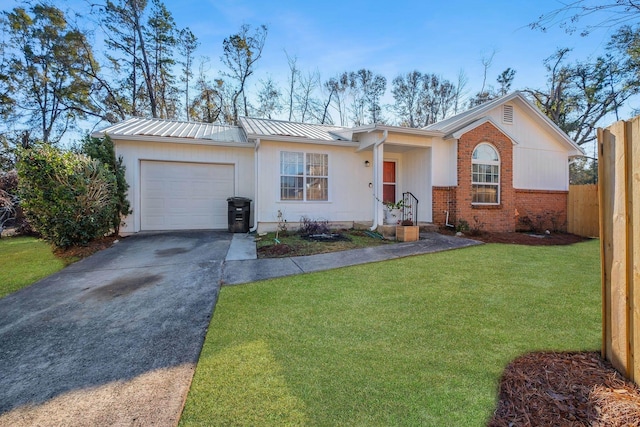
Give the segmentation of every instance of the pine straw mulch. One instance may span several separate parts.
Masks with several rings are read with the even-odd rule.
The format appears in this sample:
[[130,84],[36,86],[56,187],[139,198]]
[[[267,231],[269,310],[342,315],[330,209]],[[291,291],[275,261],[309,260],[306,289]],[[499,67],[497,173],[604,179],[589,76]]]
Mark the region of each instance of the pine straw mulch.
[[61,258],[68,264],[87,257],[97,252],[110,247],[114,244],[114,242],[122,238],[114,235],[112,236],[108,236],[96,239],[83,246],[79,245],[72,246],[65,248],[58,248],[54,249],[54,253],[57,257]]
[[507,367],[501,379],[498,405],[493,417],[488,423],[488,427],[531,426],[640,426],[640,388],[623,377],[607,362],[603,360],[598,352],[569,352],[563,353],[545,352],[529,353],[518,358]]

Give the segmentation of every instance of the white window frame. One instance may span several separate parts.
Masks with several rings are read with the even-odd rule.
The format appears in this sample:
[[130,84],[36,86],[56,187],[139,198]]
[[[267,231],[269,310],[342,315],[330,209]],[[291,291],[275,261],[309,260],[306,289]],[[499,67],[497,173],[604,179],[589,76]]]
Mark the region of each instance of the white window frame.
[[[330,200],[329,187],[329,155],[326,153],[310,152],[288,151],[281,151],[279,163],[280,170],[279,177],[279,200],[282,202],[303,202],[307,203],[322,202],[327,202]],[[283,198],[283,178],[302,178],[302,186],[288,187],[292,189],[300,188],[300,198]],[[326,197],[321,199],[309,199],[309,186],[311,181],[317,179],[326,181],[325,188]],[[287,170],[283,161],[287,158],[297,157],[301,157],[301,162],[297,162],[298,166],[293,174]],[[322,160],[319,166],[320,170],[325,174],[312,173],[310,159],[316,156],[321,156]]]
[[[472,153],[471,182],[471,189],[472,205],[485,206],[493,206],[500,205],[501,199],[500,200],[501,187],[500,183],[501,179],[501,164],[499,152],[496,147],[491,144],[486,142],[482,142],[475,147]],[[476,193],[475,186],[496,187],[496,202],[478,202],[474,201]],[[491,177],[496,176],[497,178],[497,182],[484,180],[474,180],[474,176],[481,176],[479,171],[475,172],[475,165],[479,165],[488,166],[492,168],[497,167],[497,174],[490,173],[487,175]],[[474,159],[474,156],[477,150],[482,146],[486,146],[492,149],[496,153],[497,160],[493,161]]]

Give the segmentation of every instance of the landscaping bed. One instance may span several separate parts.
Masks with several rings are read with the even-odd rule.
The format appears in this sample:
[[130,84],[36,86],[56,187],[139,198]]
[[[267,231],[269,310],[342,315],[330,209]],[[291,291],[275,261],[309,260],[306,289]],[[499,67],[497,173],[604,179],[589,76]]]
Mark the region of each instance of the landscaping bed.
[[[591,239],[570,233],[558,232],[552,232],[549,234],[541,234],[530,232],[515,232],[503,233],[479,231],[480,232],[464,232],[463,237],[480,241],[487,243],[498,243],[537,246],[567,245],[581,242]],[[455,235],[454,231],[447,229],[441,229],[440,232],[449,235]]]
[[538,352],[528,354],[518,358],[509,365],[502,376],[497,409],[489,424],[490,427],[524,426],[550,426],[554,425],[573,426],[626,426],[637,425],[640,421],[640,389],[621,375],[596,352],[568,352],[564,353]]
[[310,255],[340,251],[395,243],[394,241],[384,240],[377,234],[361,230],[340,230],[327,233],[320,233],[303,236],[299,234],[290,232],[286,233],[280,233],[276,239],[276,233],[270,233],[256,238],[258,258],[275,258]]

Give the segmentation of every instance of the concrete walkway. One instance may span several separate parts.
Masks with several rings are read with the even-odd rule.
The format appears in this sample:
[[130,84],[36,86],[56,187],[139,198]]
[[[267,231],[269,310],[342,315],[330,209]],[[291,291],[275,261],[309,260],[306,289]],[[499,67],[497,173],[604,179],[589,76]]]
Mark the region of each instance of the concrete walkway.
[[432,232],[420,234],[420,240],[416,242],[401,243],[315,255],[283,258],[257,259],[255,255],[255,244],[252,236],[244,234],[234,234],[229,254],[224,262],[222,276],[222,285],[229,285],[242,284],[260,280],[349,266],[436,252],[482,244],[478,241],[459,237],[448,236]]

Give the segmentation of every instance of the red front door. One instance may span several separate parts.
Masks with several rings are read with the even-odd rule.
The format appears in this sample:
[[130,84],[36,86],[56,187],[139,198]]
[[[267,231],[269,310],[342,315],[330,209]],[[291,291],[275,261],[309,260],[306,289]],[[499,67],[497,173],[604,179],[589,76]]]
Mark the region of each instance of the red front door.
[[383,203],[396,203],[396,162],[388,161],[384,161],[383,172]]

